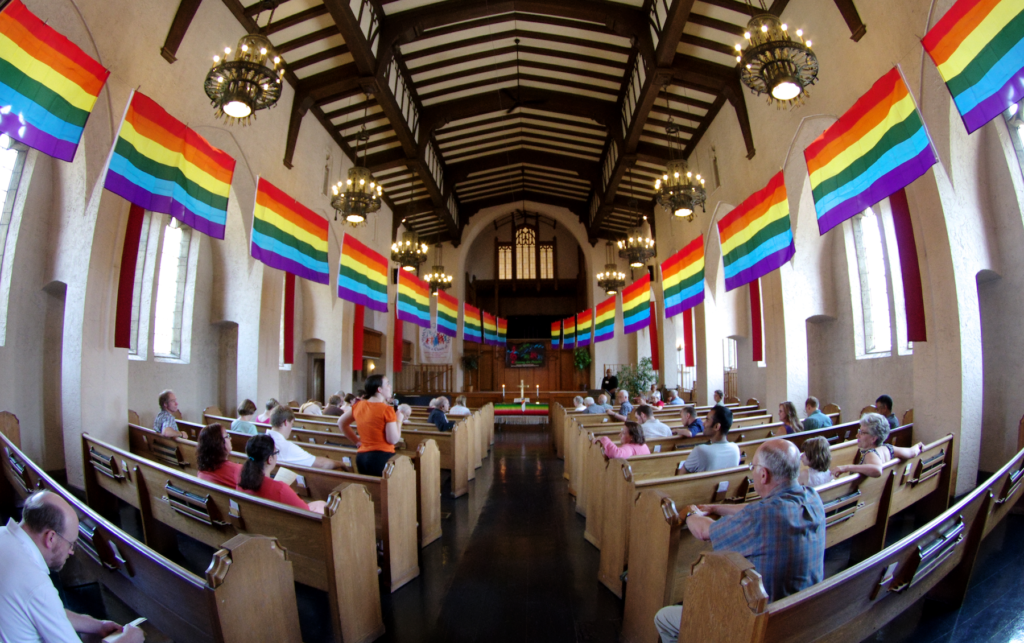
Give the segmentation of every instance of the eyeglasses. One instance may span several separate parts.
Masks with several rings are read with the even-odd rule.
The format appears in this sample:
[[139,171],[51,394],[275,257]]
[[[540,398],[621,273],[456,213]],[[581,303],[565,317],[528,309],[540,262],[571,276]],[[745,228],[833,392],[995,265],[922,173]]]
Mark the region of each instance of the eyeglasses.
[[274,456],[278,456],[280,452],[279,450],[275,450],[272,455]]
[[75,543],[62,536],[58,531],[54,530],[54,534],[56,535],[69,545],[69,554],[73,554],[77,543],[77,538]]
[[765,465],[758,463],[751,463],[749,466],[749,470],[752,471],[756,468],[754,467],[760,467],[764,468]]
[[865,430],[858,430],[857,433],[859,435],[870,435],[870,432]]

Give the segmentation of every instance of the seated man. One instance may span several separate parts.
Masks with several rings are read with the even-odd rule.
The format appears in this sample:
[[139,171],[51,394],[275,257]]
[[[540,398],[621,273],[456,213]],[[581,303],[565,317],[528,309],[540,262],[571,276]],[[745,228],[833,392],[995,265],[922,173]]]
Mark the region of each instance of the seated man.
[[616,392],[616,400],[620,407],[618,414],[613,409],[607,411],[608,415],[620,422],[626,422],[630,413],[633,411],[633,406],[628,399],[628,391],[621,389]]
[[585,402],[583,397],[579,396],[574,396],[573,401],[574,411],[586,411],[588,405]]
[[619,386],[617,376],[612,373],[610,368],[606,368],[605,376],[601,383],[601,389],[610,392],[616,390]]
[[[797,483],[800,467],[800,452],[792,442],[774,438],[761,445],[752,458],[751,476],[755,490],[763,499],[749,504],[690,506],[686,518],[687,528],[694,537],[711,542],[714,551],[736,551],[752,563],[759,574],[770,601],[777,601],[823,580],[826,537],[824,508],[818,493],[812,488]],[[675,643],[679,636],[683,606],[671,606],[660,609],[654,620],[663,643]],[[712,520],[707,514],[722,516],[719,520]]]
[[661,438],[668,438],[673,436],[671,429],[665,424],[654,418],[654,409],[645,403],[636,407],[635,412],[637,422],[641,424],[644,434],[646,440]]
[[447,419],[446,412],[449,407],[449,402],[446,396],[440,396],[431,400],[429,405],[430,409],[428,417],[428,421],[434,424],[439,431],[451,431],[456,423]]
[[707,417],[707,429],[706,433],[711,440],[710,444],[702,444],[695,447],[684,463],[685,470],[689,473],[711,471],[739,466],[740,460],[740,452],[738,447],[735,443],[729,442],[727,438],[733,419],[731,410],[718,404],[710,410]]
[[187,433],[178,430],[174,413],[178,411],[178,403],[174,392],[170,390],[165,390],[159,396],[158,401],[161,410],[157,415],[154,421],[154,430],[165,437],[172,438],[180,437],[187,438]]
[[49,491],[38,491],[25,501],[20,524],[10,519],[5,527],[0,527],[0,641],[45,641],[49,643],[80,643],[79,633],[107,637],[105,641],[121,643],[139,643],[145,639],[143,631],[130,625],[123,628],[115,622],[98,620],[89,616],[74,613],[64,608],[57,590],[50,579],[49,572],[59,572],[75,548],[79,531],[79,522],[76,512],[63,498]]
[[819,410],[819,400],[813,396],[809,396],[805,402],[805,406],[806,418],[802,421],[803,430],[808,431],[832,426],[832,422],[830,418]]
[[341,416],[343,412],[341,407],[343,398],[338,394],[334,394],[328,398],[328,405],[324,409],[322,414],[326,416]]
[[325,469],[333,469],[342,467],[342,463],[326,458],[310,454],[296,442],[289,439],[292,431],[294,420],[294,414],[288,407],[279,405],[272,411],[270,419],[271,429],[265,433],[273,439],[278,451],[278,463],[283,466],[292,465]]
[[607,396],[603,393],[598,396],[596,404],[591,397],[586,398],[585,403],[589,403],[586,409],[586,413],[595,414],[604,414],[613,409],[607,402]]
[[[704,434],[705,427],[701,420],[697,417],[697,413],[695,407],[691,405],[685,405],[681,412],[681,418],[684,424],[684,428],[677,431],[676,434],[685,437],[692,437]],[[730,412],[730,427],[731,425],[731,410]]]
[[886,418],[890,426],[890,429],[896,429],[899,425],[899,421],[895,414],[892,411],[893,402],[892,398],[888,395],[883,394],[876,399],[875,404],[879,414]]
[[675,389],[668,389],[667,393],[668,399],[665,405],[677,406],[681,406],[685,404],[682,398],[680,397]]

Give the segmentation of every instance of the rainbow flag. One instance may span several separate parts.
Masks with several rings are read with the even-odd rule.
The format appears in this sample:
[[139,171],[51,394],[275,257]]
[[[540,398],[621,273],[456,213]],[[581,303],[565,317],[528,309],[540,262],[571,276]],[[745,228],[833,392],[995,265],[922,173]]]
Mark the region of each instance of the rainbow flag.
[[366,246],[353,236],[345,233],[342,244],[338,277],[338,297],[380,312],[388,312],[387,295],[387,260],[381,255]]
[[577,324],[576,328],[577,338],[577,347],[588,347],[592,342],[593,309],[588,309],[577,314]]
[[283,192],[260,176],[257,181],[256,203],[254,212],[251,247],[251,255],[265,264],[317,283],[329,284],[328,251],[328,221]]
[[497,329],[497,342],[499,345],[503,345],[507,344],[507,319],[496,317]]
[[630,334],[649,326],[651,321],[650,304],[651,289],[649,273],[645,272],[644,276],[622,290],[624,328],[624,334]]
[[769,182],[766,187],[756,192],[718,221],[718,225],[724,265],[726,289],[730,291],[769,273],[786,263],[796,253],[790,222],[788,201],[783,172],[779,171]]
[[563,320],[563,336],[562,349],[573,350],[576,345],[576,326],[575,315]]
[[1019,0],[958,0],[925,36],[922,43],[946,84],[969,133],[973,132],[1024,97],[1024,3]]
[[551,323],[551,345],[552,349],[558,349],[560,341],[561,335],[561,321],[557,321]]
[[594,341],[595,343],[609,340],[614,337],[615,307],[616,300],[614,295],[599,303],[596,308]]
[[498,345],[497,324],[495,316],[482,310],[483,326],[483,335],[484,339],[483,343],[489,345]]
[[922,119],[897,67],[883,76],[836,122],[827,129],[804,151],[821,234],[908,185],[926,172],[937,160]]
[[438,290],[437,294],[436,319],[438,332],[450,337],[457,337],[458,310],[458,299],[442,290]]
[[397,316],[399,320],[410,322],[425,328],[430,328],[430,289],[426,281],[420,279],[409,271],[399,270],[397,294]]
[[12,0],[0,16],[0,131],[21,142],[46,154],[65,161],[73,160],[87,120],[110,73],[73,43],[30,12],[20,0]]
[[664,297],[666,318],[670,318],[703,302],[705,293],[704,284],[704,244],[703,235],[700,235],[683,248],[661,264],[663,293]]
[[464,341],[468,341],[476,343],[482,343],[482,337],[481,314],[479,309],[467,303],[463,303],[463,335]]
[[106,189],[147,210],[168,214],[194,229],[217,239],[224,239],[227,216],[227,205],[235,163],[232,157],[211,145],[202,137],[171,116],[153,100],[138,92],[133,92],[114,146],[105,180]]

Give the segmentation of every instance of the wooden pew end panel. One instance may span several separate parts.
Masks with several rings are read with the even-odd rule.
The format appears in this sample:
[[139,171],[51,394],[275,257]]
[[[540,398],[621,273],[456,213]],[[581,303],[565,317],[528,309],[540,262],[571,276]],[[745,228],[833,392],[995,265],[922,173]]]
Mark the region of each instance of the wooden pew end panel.
[[[747,559],[735,552],[710,552],[702,555],[691,569],[691,582],[687,583],[683,603],[684,607],[680,632],[685,632],[687,641],[748,641],[757,640],[759,631],[763,629],[763,616],[769,601],[761,576]],[[735,591],[724,591],[720,594],[706,591],[707,587],[725,588],[730,587]]]

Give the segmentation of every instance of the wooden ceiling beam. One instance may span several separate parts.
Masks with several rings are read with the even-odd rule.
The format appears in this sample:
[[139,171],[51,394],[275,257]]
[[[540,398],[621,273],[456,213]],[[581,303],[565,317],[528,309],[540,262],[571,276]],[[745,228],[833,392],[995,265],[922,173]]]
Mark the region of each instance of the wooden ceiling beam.
[[321,16],[327,13],[327,8],[321,5],[297,13],[267,25],[265,35],[271,35],[300,24],[304,22]]
[[490,33],[484,35],[451,42],[413,52],[403,52],[403,56],[406,61],[414,60],[466,47],[489,43],[498,40],[505,40],[514,38],[539,40],[604,51],[625,56],[630,54],[632,48],[597,41],[523,29],[510,29],[505,31]]
[[742,38],[745,31],[744,27],[725,21],[698,14],[691,13],[689,22],[714,29]]
[[528,200],[552,205],[565,208],[580,218],[586,206],[585,202],[567,198],[545,194],[532,190],[515,189],[511,194],[507,192],[483,199],[471,201],[465,204],[464,208],[476,212],[494,206],[508,205],[518,207],[518,201]]
[[683,33],[680,39],[680,42],[730,56],[735,56],[736,52],[733,46],[721,43],[713,40]]
[[[484,129],[468,133],[461,137],[446,138],[437,145],[444,155],[450,151],[464,146],[482,143],[487,139],[475,141],[468,140],[480,137],[489,137],[502,136],[509,131],[522,129],[553,134],[552,141],[568,144],[587,146],[596,146],[599,153],[607,136],[603,133],[591,135],[577,132],[571,132],[560,128],[532,123],[513,123],[502,121]],[[578,141],[574,138],[565,137],[578,137],[586,140]]]
[[181,0],[170,27],[160,54],[169,63],[174,63],[176,59],[176,53],[200,5],[202,0]]
[[686,145],[686,157],[690,154],[710,123],[721,108],[723,98],[728,100],[735,110],[747,150],[747,159],[752,158],[756,152],[753,141],[749,115],[745,104],[744,91],[735,68],[677,53],[673,66],[673,78],[678,81],[706,87],[713,93],[717,93],[718,97],[701,124]]
[[[577,95],[570,93],[522,86],[520,96],[525,101],[545,101],[531,108],[590,119],[607,128],[618,124],[618,107],[613,103]],[[421,112],[421,126],[425,134],[431,134],[448,123],[480,115],[503,111],[492,91],[429,106]]]
[[343,44],[322,51],[292,62],[286,62],[286,67],[293,72],[316,63],[349,53],[348,46]]
[[[448,167],[451,178],[456,185],[470,179],[470,174],[476,174],[512,165],[518,165],[524,163],[573,171],[581,179],[593,182],[598,174],[598,170],[595,163],[574,157],[568,157],[552,153],[520,148],[507,154],[493,155],[461,162],[451,162]],[[483,177],[473,176],[474,179]]]
[[866,26],[862,21],[853,0],[835,0],[835,3],[851,32],[851,39],[858,43],[866,32]]
[[[616,84],[616,89],[612,90],[594,85],[600,91],[617,91],[622,82],[622,74],[612,75],[574,67],[570,65],[560,65],[524,60],[518,62],[513,59],[480,67],[476,69],[459,71],[417,82],[417,89],[422,96],[430,86],[453,81],[479,73],[495,72],[501,70],[512,68],[531,69],[570,74],[588,78],[592,78]],[[550,82],[560,82],[557,78]],[[455,88],[448,91],[459,91]]]
[[[435,136],[445,135],[446,139],[438,139],[439,146],[450,140],[461,138],[456,136],[448,137],[449,134],[454,134],[461,131],[479,127],[485,127],[481,132],[486,131],[486,126],[495,125],[508,121],[517,121],[521,119],[529,119],[542,122],[546,124],[584,129],[586,132],[578,132],[574,130],[562,130],[575,135],[603,138],[607,136],[607,131],[600,126],[559,117],[555,113],[535,114],[520,111],[512,114],[501,113],[493,117],[479,120],[457,126],[446,127],[435,132]],[[473,136],[475,132],[470,132],[465,136]]]
[[[518,74],[512,74],[490,79],[484,79],[449,88],[439,89],[421,94],[423,101],[431,98],[453,92],[475,89],[503,83],[519,81],[531,81],[541,83],[553,84],[567,88],[606,94],[609,98],[608,103],[614,105],[614,101],[619,90],[618,88],[612,89],[587,83],[547,77],[524,73],[522,69]],[[512,104],[506,101],[506,109]]]
[[[559,51],[519,44],[519,53],[547,56],[566,62],[567,68],[571,65],[569,61],[608,67],[622,71],[626,68],[621,64],[603,58],[570,52]],[[412,68],[411,72],[414,76],[444,68],[458,66],[486,59],[515,53],[516,46],[509,46],[448,59],[433,63],[427,64]],[[488,65],[481,65],[474,68],[482,71],[487,69]]]
[[274,47],[279,54],[285,54],[290,51],[292,51],[338,34],[338,29],[335,27],[328,27],[317,31],[309,33],[282,44]]

